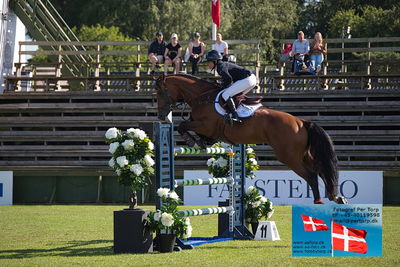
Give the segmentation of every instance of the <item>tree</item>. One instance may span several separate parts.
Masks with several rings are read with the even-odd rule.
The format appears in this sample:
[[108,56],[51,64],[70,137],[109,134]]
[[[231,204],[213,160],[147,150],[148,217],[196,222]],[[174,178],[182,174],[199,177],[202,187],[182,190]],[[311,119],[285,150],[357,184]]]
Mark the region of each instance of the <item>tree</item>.
[[[296,17],[296,1],[279,1],[269,0],[265,1],[261,0],[249,0],[245,1],[232,1],[232,15],[233,17],[232,26],[228,32],[231,39],[260,39],[266,51],[266,57],[267,61],[273,60],[280,48],[278,40],[285,37],[292,32],[297,20]],[[286,11],[282,16],[282,10]]]
[[342,10],[338,11],[328,22],[329,28],[329,36],[337,38],[341,36],[342,27],[351,26],[352,37],[380,37],[397,36],[400,32],[400,21],[396,13],[399,9],[398,6],[388,10],[367,5],[362,7],[357,11],[356,9]]

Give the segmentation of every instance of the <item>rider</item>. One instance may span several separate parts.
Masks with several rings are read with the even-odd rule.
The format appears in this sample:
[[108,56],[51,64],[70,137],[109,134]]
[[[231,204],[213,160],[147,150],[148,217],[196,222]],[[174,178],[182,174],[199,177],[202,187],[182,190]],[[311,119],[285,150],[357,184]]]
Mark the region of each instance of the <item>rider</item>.
[[222,78],[221,88],[227,88],[222,94],[222,98],[220,98],[221,104],[226,110],[228,114],[225,118],[231,125],[236,124],[241,124],[242,122],[239,118],[237,113],[235,104],[232,97],[237,94],[241,93],[245,94],[255,87],[256,83],[256,78],[254,74],[250,71],[244,68],[232,63],[226,62],[221,60],[222,58],[221,54],[215,50],[211,50],[206,53],[205,57],[208,67],[212,70],[216,69],[218,73]]

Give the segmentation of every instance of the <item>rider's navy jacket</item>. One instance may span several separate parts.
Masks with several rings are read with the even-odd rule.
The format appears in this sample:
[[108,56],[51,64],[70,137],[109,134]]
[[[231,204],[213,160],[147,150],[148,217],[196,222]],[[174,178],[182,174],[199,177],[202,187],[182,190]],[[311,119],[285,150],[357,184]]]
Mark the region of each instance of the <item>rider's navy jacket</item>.
[[221,85],[224,89],[225,88],[232,84],[231,83],[244,79],[248,77],[252,74],[251,71],[248,70],[235,64],[223,61],[219,61],[216,67],[218,74],[222,77],[223,81],[222,81]]

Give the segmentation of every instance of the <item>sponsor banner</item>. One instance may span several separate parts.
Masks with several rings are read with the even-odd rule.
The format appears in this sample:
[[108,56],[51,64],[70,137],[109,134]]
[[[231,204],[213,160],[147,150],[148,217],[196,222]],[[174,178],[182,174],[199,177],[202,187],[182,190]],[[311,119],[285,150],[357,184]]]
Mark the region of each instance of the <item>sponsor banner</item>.
[[372,204],[357,204],[343,205],[334,204],[330,205],[293,205],[292,210],[292,256],[326,256],[330,257],[337,256],[382,256],[382,205]]
[[[256,178],[252,179],[246,178],[246,190],[251,184],[259,189],[261,194],[269,199],[276,205],[287,205],[312,204],[314,199],[311,189],[303,178],[291,171],[255,171]],[[346,197],[350,204],[382,204],[383,171],[339,171],[339,195]],[[226,184],[222,185],[184,186],[184,205],[218,205],[218,201],[225,201],[228,197],[228,188]],[[204,179],[213,177],[206,171],[198,171],[184,170],[184,179]],[[331,202],[327,198],[324,185],[321,179],[319,179],[319,187],[321,196],[325,203]]]
[[11,171],[0,171],[0,205],[12,205],[13,197],[13,172]]

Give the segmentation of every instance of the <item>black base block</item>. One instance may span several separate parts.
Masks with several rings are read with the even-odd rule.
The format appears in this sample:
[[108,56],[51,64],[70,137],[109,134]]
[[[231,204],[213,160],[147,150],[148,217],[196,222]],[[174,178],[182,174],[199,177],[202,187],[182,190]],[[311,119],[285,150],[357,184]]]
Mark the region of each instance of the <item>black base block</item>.
[[143,223],[146,218],[149,211],[138,209],[125,209],[127,210],[114,211],[114,253],[145,253],[153,251],[153,242],[152,233],[144,228]]

